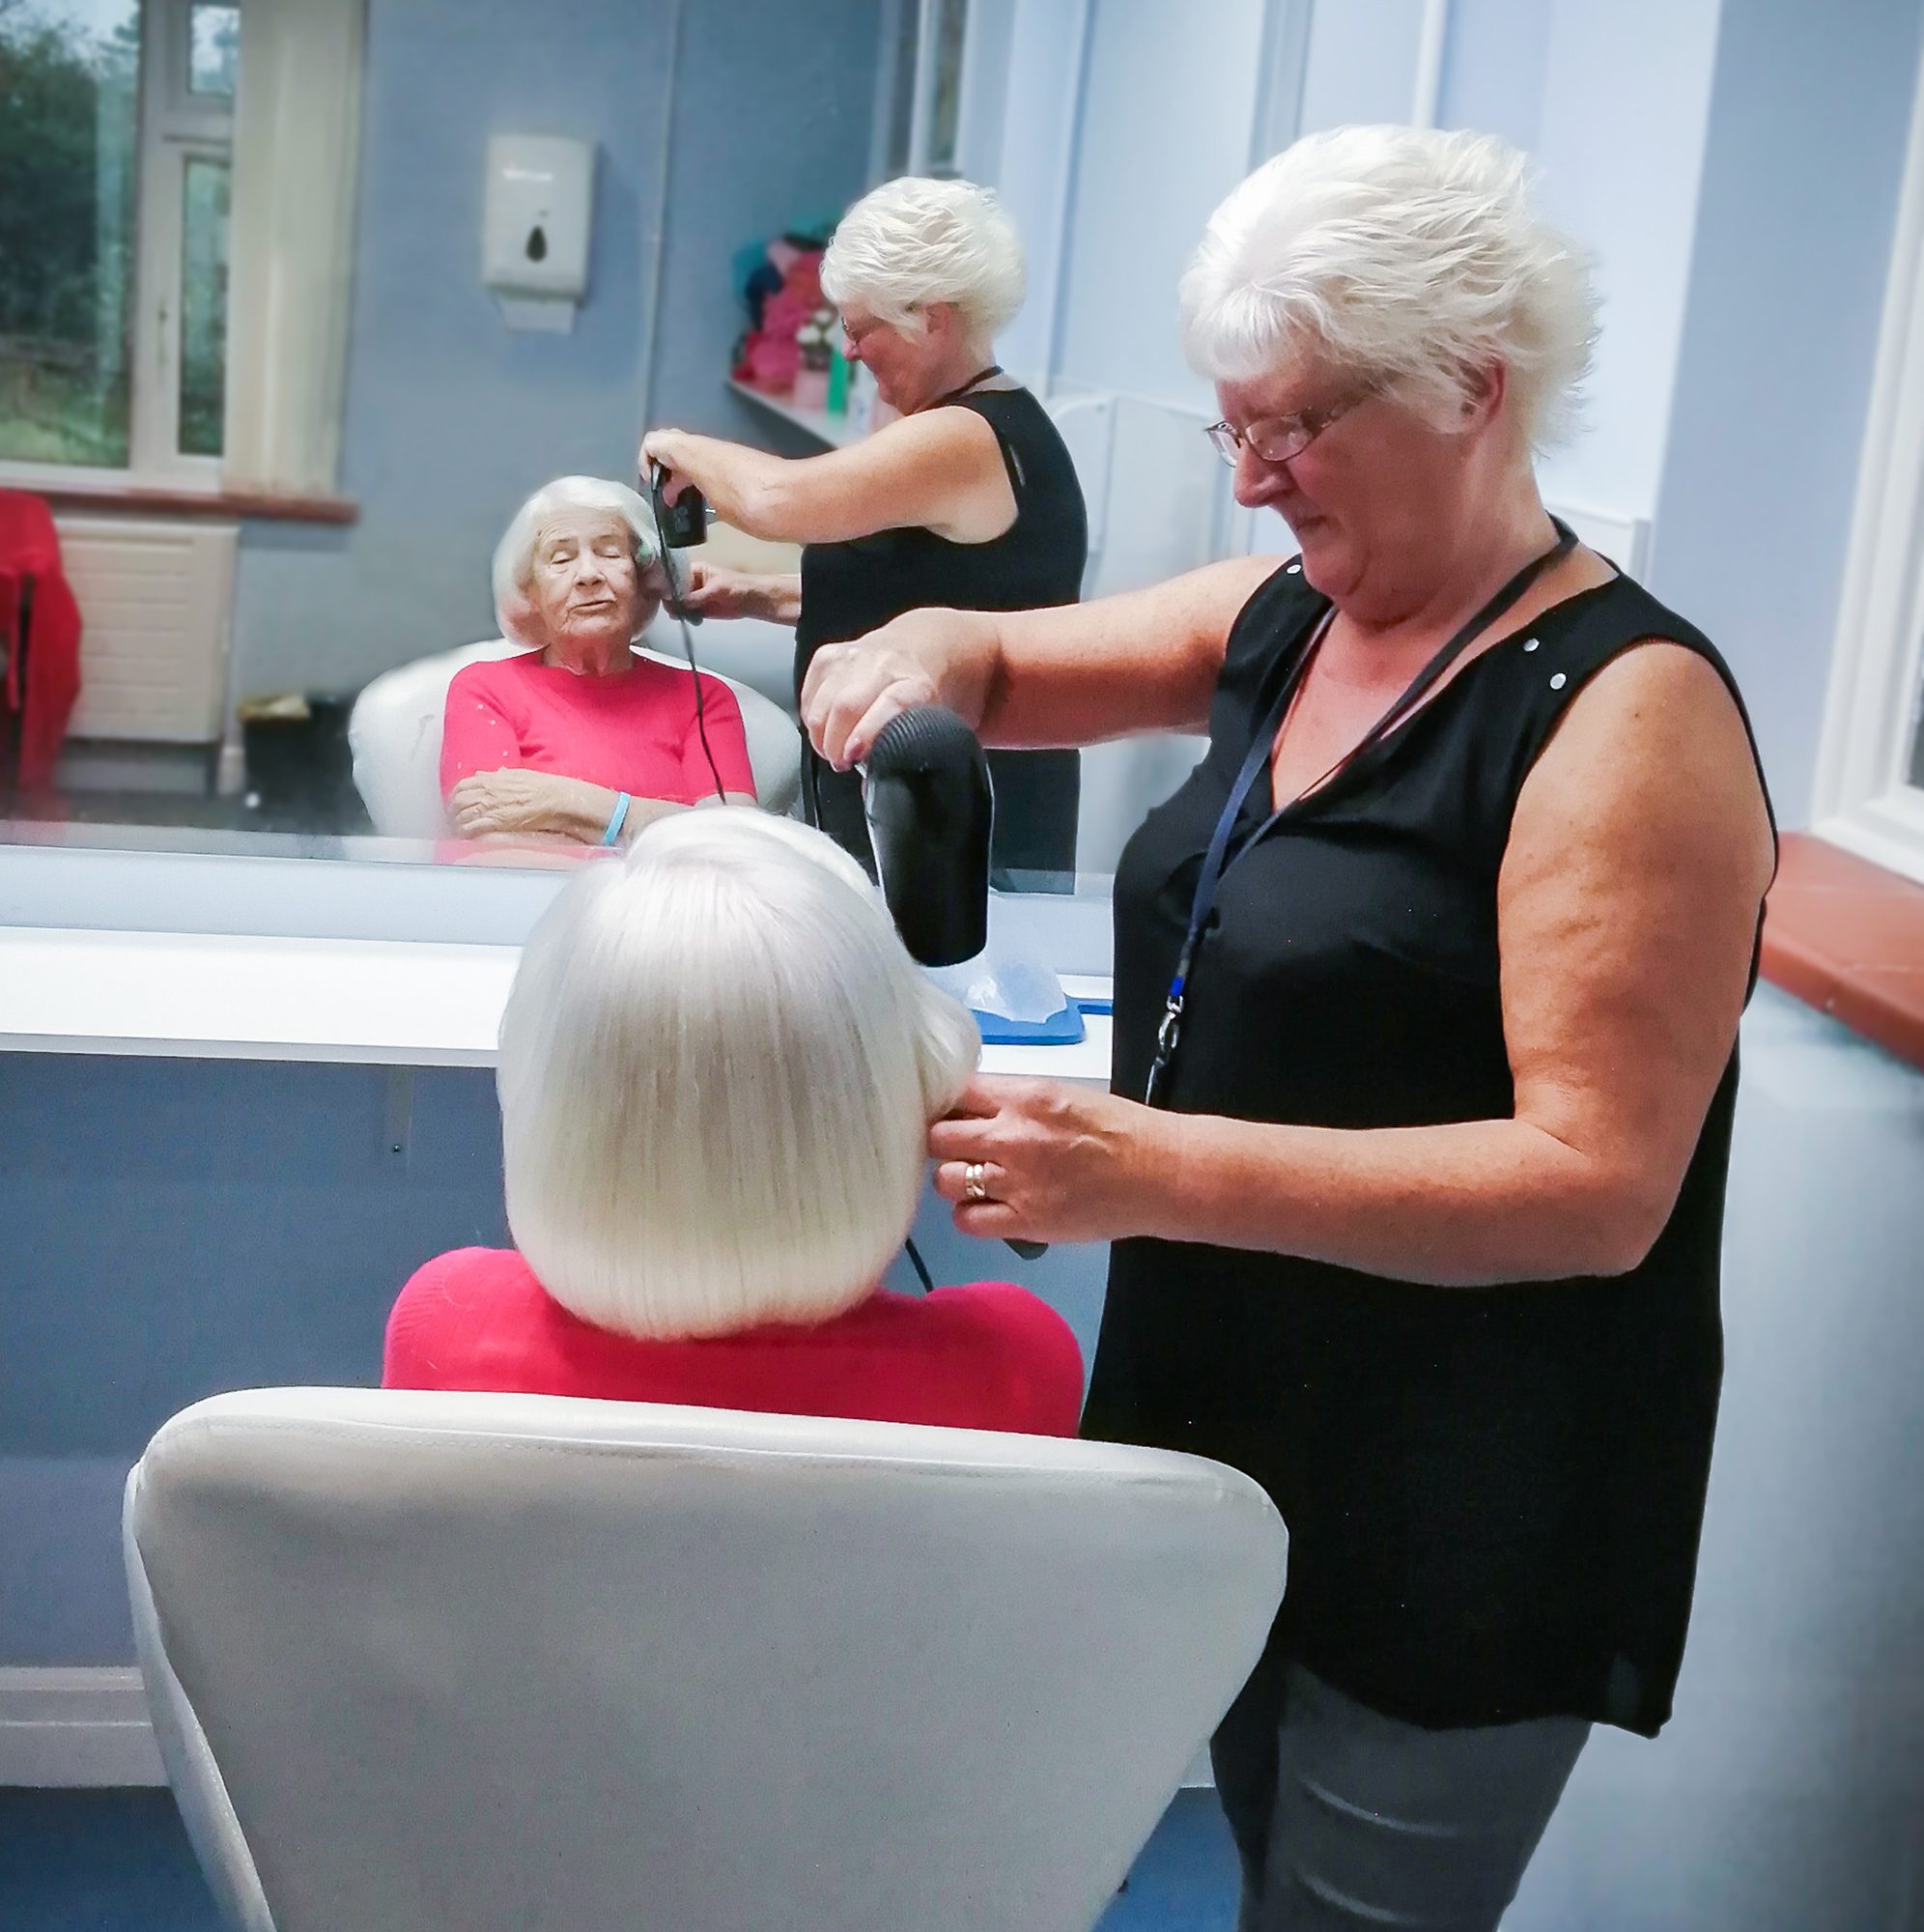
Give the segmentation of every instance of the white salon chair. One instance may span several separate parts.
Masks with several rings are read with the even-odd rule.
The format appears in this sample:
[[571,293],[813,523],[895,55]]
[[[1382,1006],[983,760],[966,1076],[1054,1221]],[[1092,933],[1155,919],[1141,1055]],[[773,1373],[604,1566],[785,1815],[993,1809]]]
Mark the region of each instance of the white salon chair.
[[973,1432],[533,1397],[295,1388],[216,1396],[163,1426],[127,1481],[124,1530],[138,1651],[163,1755],[188,1831],[230,1926],[261,1932],[1089,1932],[1259,1653],[1284,1586],[1286,1533],[1257,1485],[1219,1464],[1155,1451]]
[[[418,660],[375,677],[357,697],[348,725],[354,779],[378,835],[431,839],[448,835],[439,773],[447,689],[455,674],[469,664],[518,655],[525,646],[499,638]],[[717,669],[705,647],[709,636],[733,627],[717,621],[695,632],[697,663],[730,686],[739,703],[758,802],[777,814],[787,814],[800,794],[800,742],[795,719],[751,685]],[[686,668],[686,660],[671,639],[659,640],[652,625],[639,654]]]

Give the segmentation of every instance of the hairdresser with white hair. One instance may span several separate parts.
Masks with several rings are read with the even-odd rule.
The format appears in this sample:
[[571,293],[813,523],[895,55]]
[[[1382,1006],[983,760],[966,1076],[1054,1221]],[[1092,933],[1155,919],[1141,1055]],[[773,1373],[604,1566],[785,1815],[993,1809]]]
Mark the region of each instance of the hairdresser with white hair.
[[565,889],[527,941],[502,1021],[498,1070],[511,1250],[462,1249],[427,1264],[405,1287],[388,1322],[383,1385],[540,1393],[1073,1435],[1084,1387],[1075,1337],[1048,1305],[1013,1285],[985,1283],[905,1296],[878,1286],[904,1242],[922,1185],[924,1134],[963,1089],[979,1048],[973,1020],[916,969],[862,870],[819,833],[763,813],[687,813],[648,828],[620,865],[588,867]]
[[[759,576],[693,563],[690,608],[718,615],[750,614],[796,626],[796,686],[822,646],[866,634],[902,612],[924,605],[1011,611],[1074,603],[1087,560],[1087,513],[1068,449],[1040,403],[996,364],[993,339],[1021,307],[1025,268],[1014,228],[990,193],[964,182],[902,178],[871,191],[844,214],[822,265],[822,289],[839,308],[849,359],[864,364],[899,417],[851,447],[792,462],[739,444],[665,428],[647,434],[640,460],[666,468],[671,495],[693,483],[724,522],[752,535],[804,545],[800,576]],[[1080,760],[1074,750],[1031,750],[991,754],[997,807],[992,858],[1000,867],[1066,871],[1074,868]],[[870,865],[859,781],[806,754],[803,793],[809,819]]]
[[1360,128],[1308,138],[1254,173],[1216,211],[1181,288],[1187,352],[1215,384],[1238,502],[1279,510],[1302,548],[1296,559],[1240,558],[1079,611],[1004,617],[925,611],[816,662],[804,715],[824,756],[846,766],[903,705],[947,702],[999,744],[1084,742],[1146,728],[1209,729],[1205,760],[1129,842],[1116,876],[1115,1073],[1108,1096],[1046,1081],[977,1080],[931,1139],[939,1185],[972,1234],[1115,1243],[1084,1433],[1220,1457],[1266,1484],[1292,1532],[1289,1586],[1266,1657],[1213,1741],[1217,1783],[1243,1861],[1243,1932],[1412,1924],[1459,1932],[1497,1926],[1594,1722],[1653,1735],[1669,1716],[1685,1635],[1720,1378],[1719,1242],[1742,1012],[1775,853],[1768,801],[1732,674],[1707,639],[1545,514],[1532,450],[1566,424],[1596,314],[1584,259],[1533,213],[1523,158],[1489,137]]
[[659,607],[663,584],[648,504],[630,487],[593,477],[566,476],[546,485],[523,502],[496,549],[492,571],[496,615],[505,637],[527,647],[522,655],[465,667],[448,686],[439,779],[451,823],[463,837],[549,835],[587,845],[622,843],[654,818],[699,804],[756,804],[739,702],[725,682],[635,654],[632,647]]

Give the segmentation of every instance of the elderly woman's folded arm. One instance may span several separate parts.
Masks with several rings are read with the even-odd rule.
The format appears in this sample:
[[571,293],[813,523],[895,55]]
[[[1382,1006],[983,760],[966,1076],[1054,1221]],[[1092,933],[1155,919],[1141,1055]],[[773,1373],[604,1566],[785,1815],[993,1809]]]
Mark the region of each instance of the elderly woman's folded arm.
[[1678,646],[1632,650],[1597,676],[1540,760],[1520,797],[1499,889],[1504,1009],[1516,1097],[1513,1118],[1444,1125],[1344,1131],[1130,1109],[1143,1135],[1130,1160],[1141,1233],[1301,1255],[1391,1277],[1447,1287],[1624,1273],[1640,1263],[1664,1227],[1730,1051],[1747,991],[1761,898],[1771,875],[1772,844],[1736,704],[1706,661]]

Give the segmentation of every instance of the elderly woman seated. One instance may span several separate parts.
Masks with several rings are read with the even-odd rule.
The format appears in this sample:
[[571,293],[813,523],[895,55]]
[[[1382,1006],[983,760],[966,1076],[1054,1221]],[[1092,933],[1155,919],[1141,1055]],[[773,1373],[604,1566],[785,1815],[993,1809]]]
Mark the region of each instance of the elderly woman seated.
[[590,867],[567,886],[527,942],[502,1023],[498,1076],[511,1250],[464,1248],[428,1263],[405,1287],[387,1323],[383,1385],[558,1394],[1064,1435],[1076,1430],[1084,1378],[1076,1339],[1049,1306],[1015,1286],[986,1282],[905,1296],[878,1285],[906,1239],[922,1183],[925,1132],[957,1100],[979,1045],[972,1019],[915,968],[862,870],[821,833],[761,813],[688,813],[647,831],[623,862]]
[[635,654],[631,647],[658,609],[664,586],[648,507],[635,490],[602,479],[570,475],[547,484],[522,506],[495,553],[492,581],[502,635],[528,647],[523,655],[464,668],[448,687],[439,780],[453,827],[465,837],[547,834],[588,844],[621,842],[653,819],[696,804],[755,804],[754,784],[738,702],[722,681]]

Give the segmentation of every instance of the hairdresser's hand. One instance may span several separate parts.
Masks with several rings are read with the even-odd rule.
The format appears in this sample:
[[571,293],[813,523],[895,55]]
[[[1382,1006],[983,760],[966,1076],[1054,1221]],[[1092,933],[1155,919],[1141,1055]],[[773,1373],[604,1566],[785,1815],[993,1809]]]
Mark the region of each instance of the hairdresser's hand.
[[855,642],[820,646],[810,663],[803,684],[800,711],[803,724],[818,753],[837,770],[846,770],[864,759],[883,727],[901,712],[921,705],[942,704],[956,712],[973,729],[980,725],[997,654],[992,621],[979,612],[928,609],[908,612]]
[[[966,1089],[950,1117],[932,1125],[928,1138],[937,1192],[953,1204],[956,1228],[970,1236],[1055,1242],[1110,1240],[1147,1231],[1145,1213],[1151,1188],[1166,1177],[1171,1163],[1158,1146],[1172,1117],[1081,1085],[1046,1079],[977,1076]],[[969,1168],[980,1162],[987,1199],[972,1203],[968,1194]]]
[[691,614],[717,618],[766,617],[772,615],[778,589],[789,581],[785,579],[771,579],[761,574],[737,570],[693,558],[685,566],[687,574],[681,601]]
[[616,793],[580,780],[535,771],[512,768],[471,775],[460,781],[448,796],[448,815],[456,832],[468,838],[501,836],[556,835],[591,843],[599,839],[614,805]]
[[666,502],[673,503],[684,489],[695,482],[690,467],[693,450],[704,439],[677,429],[664,428],[650,431],[642,438],[637,460],[638,472],[644,481],[650,477],[653,466],[659,464],[665,471],[663,494]]

